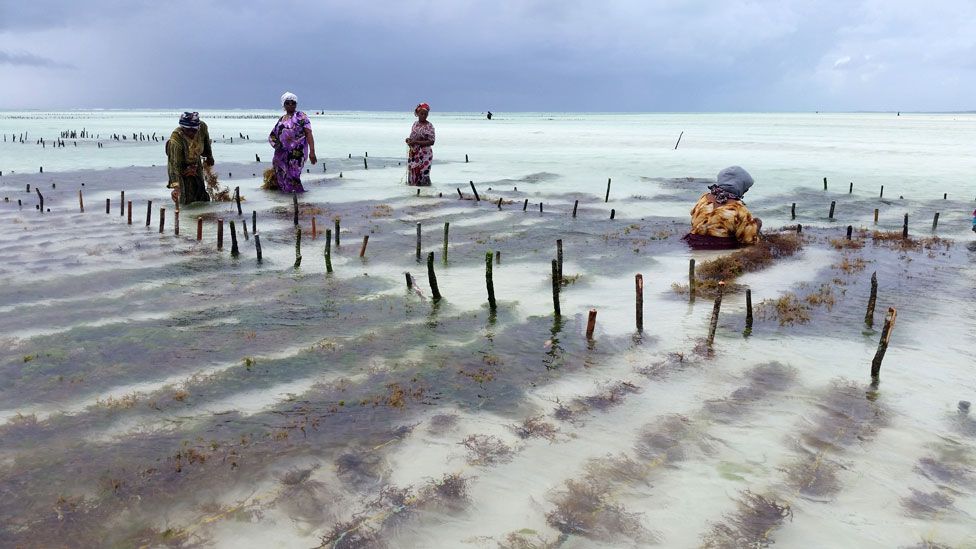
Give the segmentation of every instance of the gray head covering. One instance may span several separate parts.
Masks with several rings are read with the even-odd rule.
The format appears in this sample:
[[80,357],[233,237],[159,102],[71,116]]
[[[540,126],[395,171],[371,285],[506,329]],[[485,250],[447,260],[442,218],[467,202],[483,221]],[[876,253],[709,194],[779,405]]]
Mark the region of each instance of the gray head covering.
[[744,195],[755,182],[749,173],[739,166],[731,166],[720,171],[717,177],[717,183],[708,187],[714,196],[715,195],[719,203],[723,203],[729,199],[741,199]]

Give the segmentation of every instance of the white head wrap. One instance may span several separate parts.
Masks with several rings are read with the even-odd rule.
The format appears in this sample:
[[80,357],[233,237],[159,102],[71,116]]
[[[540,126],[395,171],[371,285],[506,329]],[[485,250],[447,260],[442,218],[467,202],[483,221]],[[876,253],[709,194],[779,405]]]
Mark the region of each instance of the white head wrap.
[[285,92],[281,97],[280,101],[281,101],[282,106],[284,105],[285,101],[290,100],[297,102],[298,99],[296,95],[291,92]]

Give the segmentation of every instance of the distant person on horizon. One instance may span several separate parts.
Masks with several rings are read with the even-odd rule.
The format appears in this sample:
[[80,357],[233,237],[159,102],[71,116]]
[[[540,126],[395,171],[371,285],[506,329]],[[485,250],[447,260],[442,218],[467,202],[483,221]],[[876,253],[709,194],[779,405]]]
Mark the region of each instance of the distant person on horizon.
[[691,211],[691,231],[684,238],[693,249],[732,249],[758,242],[762,221],[752,216],[742,199],[754,182],[751,176],[740,166],[732,166],[719,171],[716,184],[708,186],[709,192],[702,195]]
[[420,103],[415,108],[414,114],[418,119],[412,126],[410,135],[405,141],[409,147],[408,160],[408,184],[412,186],[431,186],[430,171],[432,160],[432,147],[435,142],[435,131],[433,126],[427,119],[431,107],[426,103]]
[[487,114],[487,119],[490,120],[491,120],[493,115],[491,111],[488,111]]
[[300,180],[302,169],[306,160],[310,160],[314,166],[317,162],[314,140],[310,120],[304,112],[297,110],[297,96],[289,91],[281,96],[280,100],[285,113],[280,117],[269,136],[269,142],[275,150],[272,164],[275,178],[273,183],[267,182],[265,188],[277,189],[287,193],[300,193],[305,192]]
[[188,204],[199,201],[210,201],[204,178],[203,158],[208,167],[215,165],[207,125],[200,121],[198,112],[184,112],[179,121],[179,127],[174,130],[166,143],[165,148],[168,159],[168,187],[172,189],[172,198],[176,204]]

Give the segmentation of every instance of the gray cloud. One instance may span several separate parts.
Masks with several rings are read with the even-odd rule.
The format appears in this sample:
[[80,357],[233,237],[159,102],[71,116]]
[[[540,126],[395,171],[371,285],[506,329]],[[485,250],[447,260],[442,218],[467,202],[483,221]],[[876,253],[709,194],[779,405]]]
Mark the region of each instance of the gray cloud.
[[[79,3],[37,0],[22,9],[4,8],[0,22],[0,52],[30,43],[35,54],[80,68],[50,87],[37,74],[21,89],[0,89],[0,107],[274,107],[284,88],[297,92],[308,109],[408,109],[423,97],[440,110],[616,110],[620,111],[691,110],[947,110],[972,107],[966,90],[976,86],[976,5],[969,0],[942,0],[938,9],[909,0],[739,0],[682,2],[535,0],[517,2],[424,0],[367,2],[282,0],[131,2],[95,0]],[[30,89],[47,88],[57,105],[34,105]]]
[[0,50],[0,65],[6,64],[9,65],[47,68],[72,68],[72,65],[58,62],[54,60],[27,52],[15,52],[13,53]]

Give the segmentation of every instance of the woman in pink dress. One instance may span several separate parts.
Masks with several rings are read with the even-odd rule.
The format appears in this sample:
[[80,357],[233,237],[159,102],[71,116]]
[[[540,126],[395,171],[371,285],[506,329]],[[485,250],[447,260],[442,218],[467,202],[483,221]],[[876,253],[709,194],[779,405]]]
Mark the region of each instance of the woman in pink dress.
[[413,124],[410,135],[406,140],[409,147],[408,164],[408,184],[412,186],[431,186],[430,169],[432,161],[432,147],[435,142],[435,131],[433,126],[427,119],[430,108],[427,103],[422,103],[416,106],[414,113],[419,120]]

